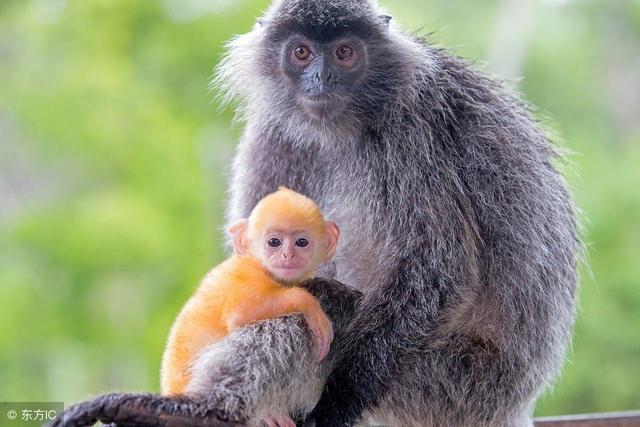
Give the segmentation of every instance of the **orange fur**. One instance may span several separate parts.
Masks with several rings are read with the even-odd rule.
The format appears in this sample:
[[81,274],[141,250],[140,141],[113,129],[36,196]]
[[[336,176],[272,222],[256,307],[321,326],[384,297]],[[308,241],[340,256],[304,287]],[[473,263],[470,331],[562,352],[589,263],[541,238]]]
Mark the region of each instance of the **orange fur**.
[[275,229],[281,228],[288,229],[308,229],[316,236],[323,238],[325,234],[325,222],[321,210],[314,201],[283,186],[281,186],[278,191],[268,195],[261,200],[253,210],[249,218],[249,236],[256,236],[268,228]]
[[[161,392],[166,395],[183,393],[190,379],[189,368],[194,359],[203,348],[220,340],[237,328],[253,322],[296,312],[303,313],[311,329],[331,330],[331,324],[314,297],[301,288],[283,286],[274,280],[258,259],[251,256],[234,255],[209,272],[193,295],[180,312],[172,327],[163,358],[161,372]],[[270,227],[313,229],[317,236],[324,236],[324,221],[320,210],[312,200],[282,187],[278,192],[268,196],[257,205],[250,218],[249,234],[256,233]],[[300,282],[316,273],[312,270],[307,277],[300,278]],[[318,218],[322,221],[322,229],[320,233]]]

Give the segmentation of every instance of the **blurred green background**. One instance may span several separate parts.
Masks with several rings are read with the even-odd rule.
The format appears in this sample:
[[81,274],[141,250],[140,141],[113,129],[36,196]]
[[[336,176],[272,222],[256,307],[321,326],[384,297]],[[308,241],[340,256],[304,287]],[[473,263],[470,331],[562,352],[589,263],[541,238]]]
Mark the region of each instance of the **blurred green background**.
[[[223,258],[221,229],[228,165],[239,130],[231,127],[231,112],[220,112],[207,84],[227,38],[248,31],[267,0],[91,0],[1,0],[0,5],[0,401],[76,401],[107,390],[158,390],[158,368],[167,332],[174,316],[208,268]],[[573,152],[571,166],[564,168],[583,213],[590,263],[583,271],[580,309],[572,351],[558,385],[539,402],[538,415],[631,409],[640,406],[640,42],[640,1],[504,0],[500,1],[390,0],[382,2],[405,29],[432,34],[431,39],[472,60],[488,72],[511,81],[536,107],[541,118]]]

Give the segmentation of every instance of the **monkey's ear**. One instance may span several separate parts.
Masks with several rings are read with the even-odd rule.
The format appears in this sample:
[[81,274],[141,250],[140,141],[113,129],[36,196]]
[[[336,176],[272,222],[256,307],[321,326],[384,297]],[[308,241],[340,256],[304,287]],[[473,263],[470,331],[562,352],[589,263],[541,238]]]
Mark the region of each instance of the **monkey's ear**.
[[392,17],[388,15],[380,15],[379,17],[383,24],[387,27],[389,27],[390,22],[392,19]]
[[232,239],[232,243],[235,255],[245,255],[248,251],[247,241],[246,237],[246,233],[248,226],[248,219],[241,219],[233,223],[228,229],[228,231],[231,235]]
[[340,233],[338,226],[332,221],[325,221],[326,231],[327,244],[326,255],[326,261],[330,260],[334,255],[336,251]]

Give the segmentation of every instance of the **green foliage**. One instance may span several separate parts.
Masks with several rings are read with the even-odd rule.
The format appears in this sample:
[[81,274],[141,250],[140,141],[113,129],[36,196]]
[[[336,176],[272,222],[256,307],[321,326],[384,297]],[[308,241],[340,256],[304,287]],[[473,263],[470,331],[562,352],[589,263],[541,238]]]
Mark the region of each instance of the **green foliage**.
[[[0,7],[0,401],[75,401],[106,390],[157,390],[159,363],[167,331],[174,316],[207,269],[222,258],[222,221],[226,171],[238,130],[232,128],[230,112],[218,112],[214,94],[207,91],[213,65],[219,60],[224,40],[249,29],[267,2],[219,0],[209,2],[166,0],[139,2],[126,1],[32,0],[28,2],[4,1]],[[584,268],[576,335],[568,363],[554,391],[543,398],[536,413],[551,414],[630,409],[640,401],[636,378],[640,354],[640,264],[635,250],[640,246],[640,168],[640,125],[626,116],[640,108],[615,85],[640,86],[640,74],[633,58],[640,50],[640,1],[536,1],[525,16],[526,29],[508,26],[509,1],[475,1],[409,0],[388,5],[398,22],[421,33],[435,31],[431,38],[472,59],[487,61],[485,68],[501,75],[501,63],[518,57],[519,88],[574,154],[566,173],[582,209],[590,266]],[[526,33],[517,46],[509,36]]]

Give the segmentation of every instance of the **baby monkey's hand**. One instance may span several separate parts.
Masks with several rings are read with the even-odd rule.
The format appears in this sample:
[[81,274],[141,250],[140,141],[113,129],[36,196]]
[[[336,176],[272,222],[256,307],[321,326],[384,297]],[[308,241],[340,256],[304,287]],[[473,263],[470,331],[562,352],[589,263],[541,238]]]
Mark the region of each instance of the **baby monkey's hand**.
[[303,314],[314,337],[314,341],[316,349],[315,356],[318,361],[323,361],[328,354],[330,347],[334,337],[333,324],[319,306],[317,308]]
[[315,355],[317,360],[322,361],[328,355],[330,347],[334,337],[334,332],[332,323],[322,309],[317,299],[306,291],[301,289],[297,289],[294,298],[299,299],[298,303],[301,311],[312,333],[315,346]]

